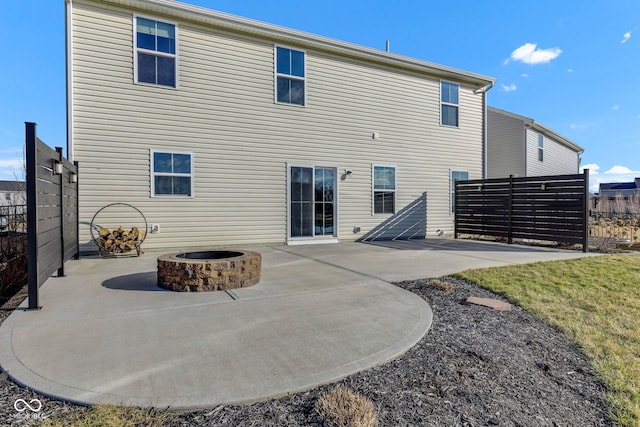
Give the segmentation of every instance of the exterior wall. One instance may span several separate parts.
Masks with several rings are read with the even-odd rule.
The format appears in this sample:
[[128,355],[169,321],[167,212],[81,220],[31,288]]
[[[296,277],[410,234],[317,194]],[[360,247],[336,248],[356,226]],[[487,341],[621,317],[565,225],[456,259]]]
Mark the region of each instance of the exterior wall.
[[0,206],[26,205],[26,183],[23,181],[0,181]]
[[22,191],[0,191],[0,206],[26,205],[26,192]]
[[579,173],[579,156],[577,152],[545,136],[543,144],[544,146],[543,161],[538,161],[538,137],[539,133],[532,129],[526,129],[527,149],[527,176],[559,175],[560,174],[574,174]]
[[526,176],[525,171],[525,139],[524,122],[516,118],[499,113],[490,109],[489,108],[487,116],[488,129],[487,146],[487,178],[501,178],[510,176],[519,177]]
[[[475,87],[460,85],[460,128],[439,126],[439,78],[332,55],[304,46],[277,44],[306,50],[307,106],[299,107],[274,103],[274,41],[233,34],[180,20],[144,14],[178,24],[178,89],[133,84],[133,11],[73,1],[73,88],[72,108],[73,158],[81,165],[79,182],[81,243],[90,242],[88,223],[100,208],[112,202],[126,202],[143,211],[149,223],[160,224],[160,233],[149,235],[143,246],[148,249],[274,243],[287,241],[287,164],[336,167],[340,178],[346,168],[353,174],[338,180],[338,238],[345,241],[361,238],[391,219],[391,215],[372,215],[372,164],[396,166],[396,212],[426,196],[426,234],[453,231],[453,217],[450,212],[449,170],[468,170],[470,179],[482,178],[483,138],[483,95],[472,94]],[[193,153],[195,189],[193,198],[150,197],[150,149]]]

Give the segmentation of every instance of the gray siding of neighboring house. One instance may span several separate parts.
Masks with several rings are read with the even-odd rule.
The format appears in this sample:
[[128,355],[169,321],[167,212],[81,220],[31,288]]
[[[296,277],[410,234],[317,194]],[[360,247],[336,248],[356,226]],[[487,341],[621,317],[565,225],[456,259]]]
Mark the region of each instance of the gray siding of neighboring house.
[[487,118],[488,129],[487,148],[487,178],[499,178],[511,176],[518,177],[525,176],[525,141],[524,122],[514,117],[502,114],[491,109],[488,109]]
[[[451,232],[454,224],[450,209],[449,170],[468,170],[470,179],[483,178],[483,96],[472,93],[478,86],[460,85],[460,128],[439,126],[439,77],[377,65],[294,44],[275,44],[307,50],[307,107],[274,104],[274,41],[216,29],[171,17],[164,17],[145,12],[145,16],[175,22],[178,27],[178,89],[133,84],[133,11],[76,0],[73,4],[72,158],[80,163],[81,173],[79,185],[81,234],[81,244],[90,241],[88,224],[98,209],[112,202],[128,202],[143,211],[149,223],[161,224],[161,233],[148,236],[144,248],[178,248],[287,242],[287,165],[311,165],[337,168],[338,176],[347,168],[353,174],[337,182],[339,240],[355,240],[372,233],[387,237],[413,233],[434,235],[440,229]],[[185,151],[193,153],[195,189],[193,198],[150,197],[150,149]],[[407,223],[395,222],[391,215],[372,215],[372,164],[397,166],[397,211],[410,206]],[[422,219],[422,230],[405,231],[416,216]]]
[[24,181],[0,181],[0,206],[26,205],[26,185]]
[[579,172],[579,154],[575,151],[560,143],[544,135],[543,161],[539,161],[538,156],[538,137],[539,133],[532,129],[526,129],[527,149],[527,176],[536,176],[566,174],[575,174]]

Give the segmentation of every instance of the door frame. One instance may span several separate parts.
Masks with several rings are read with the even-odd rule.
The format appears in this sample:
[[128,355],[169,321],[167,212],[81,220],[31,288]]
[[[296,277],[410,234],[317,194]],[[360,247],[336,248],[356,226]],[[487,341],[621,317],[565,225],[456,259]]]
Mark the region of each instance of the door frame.
[[[338,221],[339,187],[338,166],[327,166],[320,164],[315,164],[298,162],[292,163],[286,162],[286,196],[286,241],[288,245],[305,244],[338,243]],[[315,212],[315,172],[316,168],[333,169],[335,178],[334,189],[334,231],[333,236],[315,236],[315,220],[313,224],[314,236],[294,237],[291,236],[291,169],[295,167],[306,168],[312,168],[314,172],[312,175],[313,185],[312,183],[314,198],[314,206],[312,212]]]

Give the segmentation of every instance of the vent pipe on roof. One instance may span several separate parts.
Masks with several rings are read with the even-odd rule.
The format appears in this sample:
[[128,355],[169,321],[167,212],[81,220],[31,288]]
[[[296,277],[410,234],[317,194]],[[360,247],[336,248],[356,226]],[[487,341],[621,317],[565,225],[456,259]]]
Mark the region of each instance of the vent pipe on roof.
[[386,52],[390,52],[390,42],[388,39],[386,42]]

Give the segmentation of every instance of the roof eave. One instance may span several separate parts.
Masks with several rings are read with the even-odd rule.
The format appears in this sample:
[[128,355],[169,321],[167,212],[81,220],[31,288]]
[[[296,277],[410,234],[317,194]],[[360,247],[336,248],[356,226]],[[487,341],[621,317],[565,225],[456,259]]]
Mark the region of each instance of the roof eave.
[[506,115],[519,120],[523,121],[524,125],[533,129],[555,140],[580,154],[584,152],[584,148],[542,124],[533,119],[510,112],[489,106],[488,109],[495,112]]
[[541,133],[557,141],[580,154],[584,152],[584,148],[576,144],[572,141],[568,139],[557,133],[551,129],[540,123],[533,120],[532,121],[531,127]]
[[454,80],[476,86],[482,87],[495,82],[494,78],[449,67],[413,58],[313,34],[209,9],[172,0],[98,0],[103,3],[122,6],[145,13],[154,13],[215,27],[238,33],[242,33],[283,43],[287,43],[369,61],[433,75],[441,78]]

